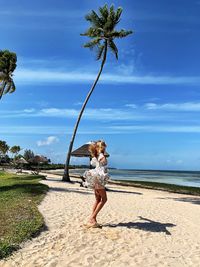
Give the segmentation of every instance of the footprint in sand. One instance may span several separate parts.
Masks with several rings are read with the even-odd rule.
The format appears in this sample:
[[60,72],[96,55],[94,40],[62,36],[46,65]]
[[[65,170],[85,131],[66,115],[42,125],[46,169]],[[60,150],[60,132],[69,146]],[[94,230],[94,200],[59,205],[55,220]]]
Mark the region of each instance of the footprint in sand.
[[120,236],[119,232],[111,230],[107,231],[103,233],[106,239],[115,240],[119,239],[120,237]]

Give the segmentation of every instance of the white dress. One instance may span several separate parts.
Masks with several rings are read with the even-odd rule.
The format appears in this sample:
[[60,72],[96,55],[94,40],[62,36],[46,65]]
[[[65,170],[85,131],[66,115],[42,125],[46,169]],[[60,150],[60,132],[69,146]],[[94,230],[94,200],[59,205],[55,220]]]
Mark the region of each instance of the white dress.
[[92,169],[84,172],[83,177],[86,178],[86,183],[89,188],[98,189],[104,189],[107,182],[108,182],[109,178],[109,176],[107,170],[107,162],[106,164],[101,162],[100,160],[104,157],[103,153],[100,153],[98,157],[99,158],[94,157],[92,158],[91,163],[92,166],[95,166],[95,169]]

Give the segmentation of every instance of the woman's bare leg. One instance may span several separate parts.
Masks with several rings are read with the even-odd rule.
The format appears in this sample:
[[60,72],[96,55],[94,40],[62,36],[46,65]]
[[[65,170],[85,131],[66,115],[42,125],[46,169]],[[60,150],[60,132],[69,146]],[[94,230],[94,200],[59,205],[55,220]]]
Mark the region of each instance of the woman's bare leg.
[[97,215],[100,211],[107,201],[107,197],[106,190],[104,189],[100,189],[96,190],[98,195],[100,196],[100,201],[97,203],[96,208],[94,205],[95,209],[94,209],[91,217],[91,221],[96,222],[96,219]]
[[95,198],[96,200],[93,206],[92,210],[92,214],[89,220],[90,223],[96,223],[96,219],[92,216],[94,212],[96,209],[96,208],[101,200],[101,197],[96,189],[94,190],[95,196]]
[[95,191],[94,189],[95,197],[96,200],[93,206],[92,213],[93,214],[98,204],[101,200],[101,197],[96,189]]

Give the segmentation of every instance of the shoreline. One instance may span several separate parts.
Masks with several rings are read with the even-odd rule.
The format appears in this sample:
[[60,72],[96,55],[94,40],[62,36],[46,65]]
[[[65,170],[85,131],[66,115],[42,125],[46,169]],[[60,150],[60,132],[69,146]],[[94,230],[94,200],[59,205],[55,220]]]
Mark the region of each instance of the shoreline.
[[144,188],[149,189],[163,191],[174,193],[183,194],[200,196],[200,188],[196,187],[189,186],[185,186],[172,184],[155,182],[138,181],[122,180],[113,180],[110,182],[114,181],[115,184],[127,186],[131,186],[140,188]]
[[[121,180],[116,180],[112,179],[108,181],[108,184],[113,184],[117,185],[134,187],[139,188],[144,188],[148,189],[164,191],[168,192],[175,193],[190,195],[200,196],[200,187],[186,186],[173,184],[165,183],[153,182],[141,181]],[[57,175],[57,176],[61,176],[61,174],[57,173],[56,174],[56,170],[53,171],[49,170],[47,171],[43,171],[43,173]],[[80,179],[81,175],[77,173],[70,173],[70,177],[76,178]]]

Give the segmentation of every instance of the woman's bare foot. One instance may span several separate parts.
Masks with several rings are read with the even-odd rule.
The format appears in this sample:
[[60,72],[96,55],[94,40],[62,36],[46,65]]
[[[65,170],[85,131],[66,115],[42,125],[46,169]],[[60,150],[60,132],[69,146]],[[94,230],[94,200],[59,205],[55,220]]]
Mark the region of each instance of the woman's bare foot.
[[94,223],[94,225],[98,223],[97,222],[96,219],[92,218],[90,218],[88,222],[88,223],[93,225]]

